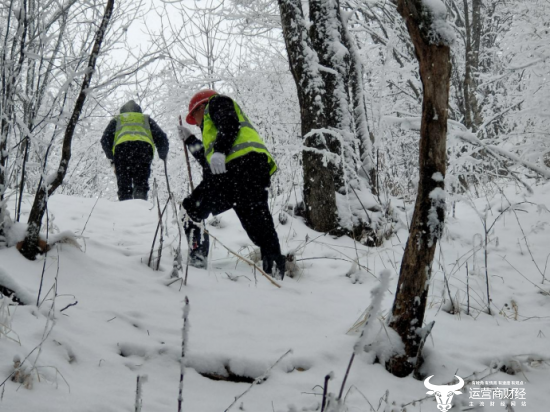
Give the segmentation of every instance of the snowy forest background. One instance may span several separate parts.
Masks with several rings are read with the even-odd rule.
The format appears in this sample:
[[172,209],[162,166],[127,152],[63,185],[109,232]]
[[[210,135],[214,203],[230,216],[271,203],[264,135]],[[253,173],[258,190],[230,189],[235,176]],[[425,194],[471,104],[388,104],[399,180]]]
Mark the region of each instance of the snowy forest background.
[[[365,253],[349,259],[353,268],[333,267],[355,283],[364,284],[364,310],[368,305],[368,291],[379,284],[365,281],[367,271],[384,281],[379,269],[392,253],[391,305],[421,176],[419,144],[424,90],[411,37],[395,1],[330,0],[305,2],[257,0],[156,2],[115,0],[97,59],[94,72],[89,70],[94,43],[106,11],[105,1],[76,1],[0,0],[0,77],[2,92],[0,106],[0,249],[0,279],[17,278],[8,268],[34,268],[17,260],[13,245],[24,238],[29,211],[37,193],[63,176],[52,200],[71,210],[77,205],[53,199],[64,194],[91,208],[96,198],[116,202],[116,181],[99,143],[104,127],[126,101],[133,98],[168,133],[171,146],[166,167],[174,198],[180,202],[190,191],[182,144],[175,133],[179,115],[185,114],[190,97],[201,88],[213,88],[234,98],[259,130],[280,167],[273,177],[270,195],[273,214],[282,227],[288,220],[309,222],[297,231],[307,241],[326,231],[301,205],[319,198],[303,199],[304,175],[320,169],[304,167],[303,162],[315,161],[315,133],[331,137],[337,130],[336,149],[328,147],[319,160],[333,178],[338,221],[349,236],[334,241]],[[434,223],[427,222],[440,244],[468,238],[460,257],[432,246],[436,254],[434,274],[440,281],[431,293],[440,294],[439,308],[458,317],[470,315],[469,286],[465,286],[469,268],[478,279],[476,310],[489,316],[543,323],[532,327],[543,334],[548,328],[546,267],[550,255],[543,236],[549,219],[547,180],[550,176],[549,110],[550,86],[550,1],[424,0],[408,2],[422,5],[433,26],[431,42],[450,46],[450,74],[444,184],[446,207],[439,205],[451,225],[446,232]],[[515,248],[521,251],[518,261],[497,273],[508,286],[516,277],[532,312],[522,320],[515,295],[498,296],[499,286],[490,298],[489,261]],[[534,363],[546,369],[550,353],[537,352],[526,337],[525,344],[495,367],[498,373],[514,372],[523,382]],[[370,398],[372,405],[357,399],[357,410],[403,410],[408,391],[393,405],[384,391],[396,382],[383,378]],[[169,199],[163,163],[156,158],[152,167],[150,202],[164,205]],[[517,223],[516,231],[507,237],[509,245],[494,232],[506,218]],[[81,96],[85,95],[67,157],[67,131]],[[302,52],[304,72],[317,73],[297,89],[296,62]],[[10,336],[13,310],[5,306],[0,340]],[[437,347],[429,349],[431,373],[415,371],[416,378],[437,374]],[[295,278],[321,272],[329,280],[331,271],[297,265]],[[156,216],[151,215],[151,230],[141,253],[147,255],[156,225]],[[542,400],[535,406],[513,408],[510,402],[500,409],[542,411]],[[334,412],[351,406],[335,396],[330,407]],[[327,406],[319,400],[307,409],[284,408],[279,410],[321,410]],[[545,371],[534,390],[543,399]],[[192,161],[193,181],[200,182],[200,168]],[[384,363],[384,349],[377,348],[373,361]],[[444,255],[456,264],[448,273],[443,267]],[[175,223],[166,221],[168,236],[176,237]],[[1,366],[9,377],[12,363],[8,358]],[[455,407],[485,410],[478,404],[470,408],[466,400]],[[82,80],[93,73],[91,84],[82,91]],[[337,97],[318,103],[316,93]],[[519,331],[511,325],[505,337],[511,339]],[[353,352],[350,345],[341,348],[343,359]],[[447,373],[438,383],[451,382],[455,373]],[[322,385],[326,370],[309,386]],[[407,410],[423,410],[421,404],[406,405]],[[145,209],[136,206],[136,216],[146,216]],[[423,397],[419,387],[409,400]],[[173,249],[167,248],[164,259],[170,261]],[[323,110],[323,119],[307,117]],[[283,247],[284,251],[297,253],[298,248]],[[254,410],[271,410],[271,403]],[[372,311],[384,312],[380,302]],[[440,326],[452,336],[452,327]],[[452,276],[460,276],[460,282],[453,284]],[[107,201],[97,206],[108,211]],[[314,29],[324,24],[321,35]],[[323,62],[323,53],[333,57]],[[430,299],[427,310],[435,309]],[[425,410],[436,410],[431,403]]]
[[[296,88],[289,70],[276,1],[235,1],[216,6],[214,2],[180,2],[154,6],[144,2],[116,3],[88,97],[75,134],[70,167],[60,193],[115,198],[113,177],[97,141],[109,120],[127,99],[134,98],[173,137],[178,115],[186,109],[190,97],[198,89],[210,86],[237,99],[246,110],[275,152],[282,171],[276,175],[276,187],[300,182],[298,160],[301,145],[300,124]],[[449,25],[453,28],[452,77],[449,105],[449,187],[459,188],[458,175],[467,180],[477,196],[491,176],[513,180],[515,171],[510,172],[489,156],[476,156],[484,147],[466,145],[454,137],[467,129],[485,143],[510,151],[529,162],[549,166],[546,134],[548,81],[547,48],[548,41],[547,2],[500,2],[447,2]],[[95,32],[104,10],[104,2],[68,2],[61,9],[56,2],[3,2],[2,64],[3,84],[3,141],[7,151],[6,181],[10,189],[19,188],[23,179],[25,190],[34,193],[40,178],[46,149],[51,146],[45,174],[60,162],[60,141],[77,95]],[[414,51],[403,21],[392,2],[345,2],[340,3],[363,65],[365,103],[380,191],[409,200],[415,197],[418,126],[421,108],[421,85]],[[182,146],[172,139],[169,168],[178,198],[184,196],[187,184],[182,164]],[[28,7],[26,21],[17,18],[22,6]],[[163,175],[161,163],[156,162],[155,178]],[[153,24],[133,28],[153,15]],[[477,3],[477,25],[471,19]],[[164,178],[156,178],[164,193]],[[25,154],[28,158],[23,174]]]

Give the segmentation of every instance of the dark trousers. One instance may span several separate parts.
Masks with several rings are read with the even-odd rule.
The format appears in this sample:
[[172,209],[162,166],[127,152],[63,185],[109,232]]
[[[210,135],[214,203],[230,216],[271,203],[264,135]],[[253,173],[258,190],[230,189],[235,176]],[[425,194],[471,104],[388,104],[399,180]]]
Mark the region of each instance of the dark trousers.
[[[244,229],[254,244],[260,248],[262,256],[278,256],[281,252],[279,241],[268,205],[268,194],[267,189],[270,185],[269,167],[266,155],[255,153],[251,153],[228,162],[226,174],[213,175],[206,171],[203,180],[183,202],[183,206],[193,221],[199,222],[205,219],[211,214],[216,215],[232,208],[234,209]],[[204,240],[196,226],[191,223],[186,226],[188,237],[192,234],[194,242],[200,245]]]
[[127,141],[116,146],[114,157],[115,168],[118,188],[118,196],[120,201],[132,199],[140,199],[147,200],[147,196],[149,189],[148,181],[151,170],[151,164],[153,156],[153,147],[148,143],[140,141]]

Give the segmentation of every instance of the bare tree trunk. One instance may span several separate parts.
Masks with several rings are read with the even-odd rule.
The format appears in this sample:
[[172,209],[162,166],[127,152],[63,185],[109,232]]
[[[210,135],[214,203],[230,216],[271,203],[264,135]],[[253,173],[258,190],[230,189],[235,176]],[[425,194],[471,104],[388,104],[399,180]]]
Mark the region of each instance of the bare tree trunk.
[[309,0],[311,25],[310,30],[311,43],[324,69],[320,71],[325,87],[325,91],[323,95],[324,105],[324,111],[328,126],[343,131],[351,131],[351,118],[349,110],[349,96],[348,92],[350,57],[349,51],[345,45],[342,37],[343,29],[340,14],[339,0]]
[[8,137],[10,132],[14,109],[14,99],[16,92],[16,86],[23,64],[25,56],[25,50],[28,31],[27,5],[27,1],[23,0],[18,14],[16,31],[12,41],[11,52],[11,56],[7,57],[8,47],[8,41],[14,4],[12,0],[10,3],[7,21],[5,28],[5,36],[2,47],[0,59],[1,81],[2,93],[0,103],[0,212],[0,244],[5,243],[5,231],[8,214],[4,197],[8,182],[7,172],[8,158]]
[[112,13],[114,6],[114,0],[108,0],[100,27],[96,33],[94,44],[90,56],[86,73],[85,73],[80,92],[75,104],[72,115],[65,131],[60,163],[58,167],[57,173],[51,182],[48,181],[44,182],[42,177],[29,215],[27,233],[20,250],[23,255],[30,260],[34,260],[39,250],[38,246],[40,229],[42,221],[46,208],[48,199],[62,183],[67,171],[71,154],[71,147],[73,135],[87,96],[87,94],[100,50]]
[[[360,190],[357,174],[361,160],[362,150],[368,150],[370,144],[362,91],[362,78],[359,59],[353,61],[349,48],[353,41],[346,31],[338,0],[309,0],[310,25],[306,22],[300,0],[278,0],[284,36],[291,70],[297,87],[301,113],[302,133],[304,140],[303,159],[305,216],[310,226],[317,231],[345,234],[353,232],[353,220],[345,221],[338,215],[337,195],[343,195],[339,198],[346,202],[349,188]],[[353,96],[353,112],[349,102]]]
[[357,189],[357,169],[360,162],[359,153],[359,142],[356,138],[353,127],[353,118],[350,109],[350,87],[351,59],[350,51],[346,45],[345,28],[342,20],[339,0],[310,0],[309,4],[311,25],[310,32],[313,47],[317,53],[319,61],[323,68],[320,72],[325,85],[323,104],[328,129],[336,133],[323,136],[328,142],[329,150],[340,157],[339,164],[331,164],[330,168],[332,173],[336,191],[343,195],[348,195],[348,186],[352,185]]
[[385,367],[396,376],[405,377],[412,372],[420,356],[419,349],[421,338],[419,331],[423,324],[432,263],[437,243],[443,228],[445,208],[444,193],[444,179],[446,168],[446,142],[449,92],[451,68],[450,57],[450,48],[444,39],[440,38],[432,27],[434,16],[424,8],[422,0],[398,0],[398,11],[404,18],[417,55],[423,87],[423,97],[419,155],[419,164],[420,172],[417,197],[408,240],[402,262],[396,295],[389,325],[401,336],[406,353],[394,356]]
[[319,70],[319,63],[317,54],[314,49],[306,27],[300,0],[278,0],[284,36],[289,60],[290,68],[297,86],[301,115],[302,134],[305,138],[303,156],[305,214],[310,224],[315,230],[326,232],[333,230],[338,226],[338,218],[335,193],[336,189],[332,173],[328,166],[327,155],[340,147],[334,147],[337,143],[326,133],[320,132],[328,127],[324,106],[325,85]]
[[464,0],[465,47],[465,70],[463,82],[464,104],[464,124],[475,133],[483,121],[480,108],[476,96],[479,72],[479,61],[481,29],[481,12],[480,14],[481,0],[472,0],[472,19],[470,23],[468,0]]

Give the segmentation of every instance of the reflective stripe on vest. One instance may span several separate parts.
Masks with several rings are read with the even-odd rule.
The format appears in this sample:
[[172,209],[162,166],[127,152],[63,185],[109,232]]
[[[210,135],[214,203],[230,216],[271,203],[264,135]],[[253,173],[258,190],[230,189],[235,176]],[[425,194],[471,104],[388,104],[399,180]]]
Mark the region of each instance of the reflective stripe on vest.
[[[271,176],[277,169],[276,163],[258,133],[237,104],[233,101],[234,107],[238,117],[240,126],[239,131],[231,149],[226,158],[226,164],[234,159],[251,152],[263,153],[267,155]],[[218,131],[211,118],[209,112],[209,103],[205,109],[203,121],[203,128],[202,133],[206,160],[210,163],[211,157],[214,152],[214,144],[216,140]]]
[[116,117],[117,122],[115,135],[113,145],[113,154],[115,153],[115,149],[118,144],[128,141],[143,141],[152,145],[153,151],[155,150],[155,146],[150,128],[149,120],[149,116],[135,112],[131,112],[127,113],[122,113]]

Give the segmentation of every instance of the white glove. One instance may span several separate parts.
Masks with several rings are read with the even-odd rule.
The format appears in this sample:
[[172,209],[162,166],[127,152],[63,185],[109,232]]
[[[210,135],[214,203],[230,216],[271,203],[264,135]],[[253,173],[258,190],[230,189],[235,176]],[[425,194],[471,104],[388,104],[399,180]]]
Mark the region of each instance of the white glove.
[[180,139],[184,142],[191,136],[195,134],[188,128],[184,126],[180,125],[178,125],[178,134]]
[[218,152],[216,152],[211,156],[210,163],[210,167],[213,174],[218,174],[225,173],[226,171],[225,160],[226,156],[222,153]]

